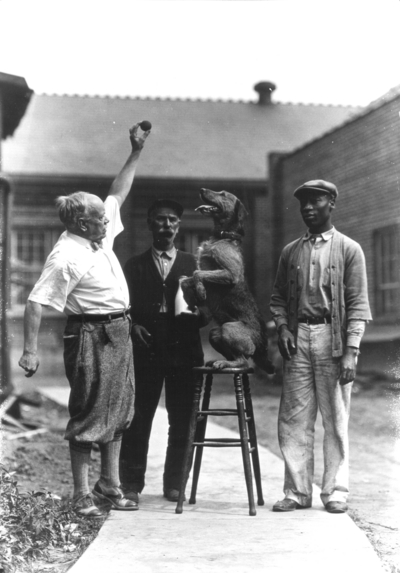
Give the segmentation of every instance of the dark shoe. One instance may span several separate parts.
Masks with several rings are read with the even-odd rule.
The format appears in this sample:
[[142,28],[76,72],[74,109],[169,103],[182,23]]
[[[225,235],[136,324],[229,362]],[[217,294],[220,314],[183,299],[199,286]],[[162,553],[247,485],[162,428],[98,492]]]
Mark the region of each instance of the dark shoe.
[[77,499],[72,501],[72,506],[75,513],[80,517],[96,519],[104,518],[108,514],[105,510],[98,508],[95,504],[92,498],[91,494],[87,494]]
[[134,501],[127,498],[119,487],[112,487],[108,488],[108,492],[106,493],[102,490],[98,481],[94,487],[93,494],[97,497],[110,503],[113,508],[119,510],[126,511],[139,510],[138,504]]
[[348,507],[346,503],[345,502],[337,501],[330,501],[326,503],[325,508],[329,513],[344,513],[347,511]]
[[286,512],[293,511],[297,509],[304,509],[309,508],[311,507],[311,503],[306,505],[301,505],[293,499],[286,498],[282,500],[277,502],[273,505],[272,511],[277,512]]
[[139,493],[136,491],[123,488],[123,492],[126,499],[133,501],[137,504],[139,504]]
[[[164,497],[169,501],[174,502],[178,502],[179,498],[179,490],[178,490],[171,488],[169,489],[164,489]],[[184,501],[186,501],[186,497],[184,495],[183,500]]]

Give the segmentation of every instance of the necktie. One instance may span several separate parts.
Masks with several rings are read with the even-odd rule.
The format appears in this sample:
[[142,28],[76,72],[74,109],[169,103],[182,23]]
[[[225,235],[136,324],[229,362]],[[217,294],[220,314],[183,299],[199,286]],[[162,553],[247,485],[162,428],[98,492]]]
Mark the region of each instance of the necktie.
[[94,251],[98,251],[101,248],[103,248],[102,241],[101,241],[98,243],[94,241],[92,241],[91,244],[91,246]]

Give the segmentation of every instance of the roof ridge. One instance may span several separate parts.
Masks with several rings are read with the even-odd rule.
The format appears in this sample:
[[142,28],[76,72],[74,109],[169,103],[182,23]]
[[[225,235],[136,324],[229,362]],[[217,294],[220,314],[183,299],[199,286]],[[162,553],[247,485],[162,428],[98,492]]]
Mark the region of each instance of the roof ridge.
[[397,98],[400,94],[400,83],[390,89],[380,96],[365,106],[365,112],[368,112],[378,108],[383,105]]
[[[124,100],[141,101],[165,101],[197,103],[222,103],[245,104],[251,104],[259,106],[258,101],[253,100],[214,98],[203,98],[199,97],[195,98],[188,97],[152,96],[142,96],[99,94],[77,94],[37,93],[33,95],[38,96],[68,98]],[[260,106],[261,107],[272,107],[280,105],[285,106],[320,107],[335,108],[358,109],[364,107],[347,104],[333,104],[317,103],[313,102],[309,103],[284,101],[275,101],[267,106]]]
[[361,119],[367,115],[389,103],[390,103],[400,96],[400,84],[390,89],[381,96],[371,102],[367,106],[362,106],[346,119],[342,122],[332,128],[300,146],[292,150],[289,155],[293,155],[317,141],[334,133],[345,127],[346,125]]

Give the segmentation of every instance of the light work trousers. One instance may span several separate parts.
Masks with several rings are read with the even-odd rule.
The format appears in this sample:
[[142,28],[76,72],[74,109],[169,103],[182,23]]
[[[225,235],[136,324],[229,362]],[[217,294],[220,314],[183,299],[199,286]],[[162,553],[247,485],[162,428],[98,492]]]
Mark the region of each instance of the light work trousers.
[[346,501],[349,490],[349,460],[348,427],[352,383],[343,386],[339,385],[340,369],[340,358],[332,357],[331,324],[311,325],[300,323],[298,327],[297,352],[289,361],[284,360],[283,387],[278,422],[278,437],[285,464],[284,492],[286,498],[292,499],[303,505],[310,505],[312,501],[312,486],[314,474],[314,431],[318,408],[321,412],[324,430],[323,450],[324,458],[324,470],[322,484],[321,498],[324,505],[329,501]]

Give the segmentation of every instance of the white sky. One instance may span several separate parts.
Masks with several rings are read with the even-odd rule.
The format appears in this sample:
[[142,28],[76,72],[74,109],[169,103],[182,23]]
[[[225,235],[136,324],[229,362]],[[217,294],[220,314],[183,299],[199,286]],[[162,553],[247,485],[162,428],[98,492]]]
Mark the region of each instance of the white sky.
[[253,84],[268,79],[276,84],[275,101],[366,105],[400,83],[400,0],[359,0],[310,2],[298,0],[234,1],[226,0],[180,1],[86,0],[0,0],[0,71],[23,76],[35,93],[44,93],[227,99],[256,100]]

